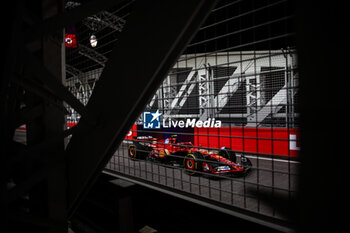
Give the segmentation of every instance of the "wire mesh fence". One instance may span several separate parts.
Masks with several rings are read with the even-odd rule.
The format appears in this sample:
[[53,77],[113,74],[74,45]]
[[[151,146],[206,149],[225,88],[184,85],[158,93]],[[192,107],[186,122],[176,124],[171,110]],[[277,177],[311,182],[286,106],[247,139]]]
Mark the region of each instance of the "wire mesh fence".
[[[174,193],[181,191],[278,219],[288,220],[288,216],[277,203],[268,201],[280,199],[291,201],[297,193],[299,139],[298,78],[298,71],[293,24],[294,17],[292,1],[225,1],[221,0],[165,78],[162,84],[150,99],[142,114],[138,118],[106,167],[106,171],[123,176],[144,180],[158,187],[170,187]],[[66,57],[67,87],[86,105],[111,51],[126,23],[134,1],[125,1],[114,8],[90,17],[79,24],[66,29]],[[68,126],[74,126],[79,120],[79,114],[69,108]],[[95,47],[89,44],[92,33],[98,41]],[[74,7],[78,3],[67,2],[67,8]],[[130,86],[130,95],[138,95]]]

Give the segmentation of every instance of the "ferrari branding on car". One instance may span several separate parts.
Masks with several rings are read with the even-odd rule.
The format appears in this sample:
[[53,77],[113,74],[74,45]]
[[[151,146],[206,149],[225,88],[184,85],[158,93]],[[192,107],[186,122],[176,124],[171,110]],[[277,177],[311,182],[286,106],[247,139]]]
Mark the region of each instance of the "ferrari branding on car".
[[[179,127],[180,128],[195,128],[193,127],[202,128],[210,128],[208,127],[215,128],[219,128],[222,126],[222,122],[219,120],[215,120],[215,118],[209,118],[205,121],[195,119],[195,118],[183,120],[173,120],[170,118],[166,119],[163,119],[162,124],[163,128]],[[143,127],[146,129],[160,129],[161,125],[161,114],[158,109],[156,112],[144,112],[143,115]]]

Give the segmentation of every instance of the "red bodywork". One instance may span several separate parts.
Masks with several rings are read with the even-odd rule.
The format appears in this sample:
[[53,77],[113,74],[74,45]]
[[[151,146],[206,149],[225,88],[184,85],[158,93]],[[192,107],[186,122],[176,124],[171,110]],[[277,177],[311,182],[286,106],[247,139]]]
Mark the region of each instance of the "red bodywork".
[[[151,158],[161,160],[171,157],[176,157],[182,161],[187,169],[190,169],[191,164],[194,164],[194,158],[191,163],[191,158],[186,158],[186,161],[184,160],[186,155],[193,154],[197,152],[201,154],[203,158],[201,166],[201,171],[210,173],[214,174],[235,173],[243,173],[246,169],[241,165],[236,163],[218,154],[202,148],[200,147],[194,147],[191,142],[181,142],[179,143],[175,137],[171,137],[173,138],[168,138],[159,140],[155,138],[147,139],[136,140],[136,142],[144,142],[146,147],[148,147],[150,151],[148,155]],[[189,161],[190,166],[186,166],[185,162]],[[217,168],[215,171],[214,166],[216,167],[220,166],[220,170]]]

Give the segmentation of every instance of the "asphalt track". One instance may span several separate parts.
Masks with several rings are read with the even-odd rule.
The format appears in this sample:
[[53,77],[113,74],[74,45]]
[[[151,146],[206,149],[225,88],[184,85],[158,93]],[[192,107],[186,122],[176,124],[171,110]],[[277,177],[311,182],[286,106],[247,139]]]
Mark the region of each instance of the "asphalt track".
[[[279,204],[279,200],[290,200],[295,198],[298,185],[298,171],[300,166],[300,162],[280,159],[268,158],[259,158],[253,155],[247,155],[253,165],[252,169],[245,177],[226,177],[218,178],[206,175],[190,176],[185,173],[184,169],[178,166],[174,166],[142,160],[131,160],[128,155],[128,143],[122,143],[109,162],[106,167],[110,171],[128,175],[128,176],[140,178],[151,182],[158,186],[160,185],[170,187],[175,192],[179,190],[197,195],[237,207],[245,209],[265,215],[280,219],[287,219],[285,212]],[[17,130],[14,137],[15,141],[25,143],[25,130]],[[241,155],[237,154],[238,158]]]
[[175,192],[179,190],[187,192],[237,207],[245,209],[265,215],[281,219],[286,219],[285,213],[285,209],[281,209],[280,200],[290,200],[295,198],[298,178],[299,162],[280,159],[266,158],[258,158],[252,155],[247,156],[251,161],[253,165],[252,169],[245,177],[223,177],[219,178],[206,175],[190,176],[185,173],[184,169],[178,166],[174,166],[142,160],[131,160],[128,156],[128,144],[123,142],[106,167],[109,170],[150,181],[158,185],[163,185],[172,188]]

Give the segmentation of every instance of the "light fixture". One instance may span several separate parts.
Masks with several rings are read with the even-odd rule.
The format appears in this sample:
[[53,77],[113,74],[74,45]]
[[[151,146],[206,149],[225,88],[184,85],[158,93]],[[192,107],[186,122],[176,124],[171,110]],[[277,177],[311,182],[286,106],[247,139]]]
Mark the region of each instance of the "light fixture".
[[91,47],[96,47],[97,45],[97,41],[98,43],[96,36],[95,35],[91,35],[90,38],[90,43]]

